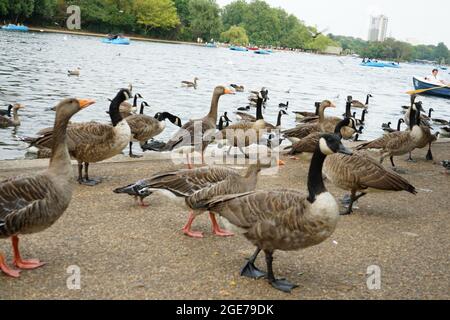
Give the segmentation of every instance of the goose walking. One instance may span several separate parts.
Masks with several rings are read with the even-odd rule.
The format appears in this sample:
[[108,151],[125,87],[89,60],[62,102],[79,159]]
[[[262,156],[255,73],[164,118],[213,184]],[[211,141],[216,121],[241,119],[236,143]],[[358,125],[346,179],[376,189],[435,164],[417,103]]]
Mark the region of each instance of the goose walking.
[[[33,175],[10,178],[0,183],[0,238],[6,238],[11,237],[13,249],[13,263],[15,267],[26,270],[40,267],[45,264],[36,259],[26,260],[22,258],[19,248],[19,236],[43,231],[53,225],[61,216],[67,208],[71,200],[73,187],[71,180],[73,180],[72,169],[67,146],[66,131],[70,118],[79,111],[94,103],[92,100],[65,99],[57,105],[52,146],[52,156],[47,171]],[[11,268],[7,265],[4,256],[0,252],[0,270],[10,277],[19,277],[19,271]]]
[[[322,173],[323,163],[327,156],[337,152],[351,155],[351,151],[344,147],[340,141],[340,137],[332,134],[324,134],[320,139],[312,159],[308,176],[308,193],[290,190],[256,191],[232,195],[220,196],[207,201],[205,205],[211,213],[218,214],[256,246],[256,251],[241,270],[241,276],[257,279],[265,277],[273,287],[284,292],[289,292],[297,286],[285,280],[275,278],[273,270],[273,255],[276,250],[291,251],[307,248],[321,243],[332,235],[339,219],[339,208],[335,199],[327,190],[323,182]],[[267,273],[261,271],[255,265],[255,261],[260,251],[264,251],[266,257]]]

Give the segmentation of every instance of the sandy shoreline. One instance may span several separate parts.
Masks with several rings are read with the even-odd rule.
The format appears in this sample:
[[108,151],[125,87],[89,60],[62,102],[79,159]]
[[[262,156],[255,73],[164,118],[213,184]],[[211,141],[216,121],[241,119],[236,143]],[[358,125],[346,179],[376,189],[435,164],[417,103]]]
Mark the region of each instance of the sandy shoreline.
[[[180,231],[187,218],[187,212],[158,196],[147,198],[151,206],[145,209],[135,207],[131,198],[113,194],[112,189],[160,171],[176,167],[169,160],[151,154],[140,160],[130,160],[124,156],[118,156],[111,161],[91,165],[92,175],[104,177],[104,183],[94,188],[77,186],[70,206],[62,218],[51,228],[42,233],[21,237],[24,257],[37,257],[49,263],[42,268],[32,271],[23,271],[20,279],[15,280],[0,274],[0,299],[96,299],[100,298],[113,299],[450,299],[449,251],[448,231],[450,226],[448,190],[450,186],[450,175],[445,175],[439,162],[450,158],[450,141],[443,140],[433,146],[435,162],[424,161],[426,150],[414,151],[413,156],[418,163],[406,163],[403,156],[397,160],[399,167],[408,170],[404,176],[420,191],[416,196],[405,193],[378,193],[369,195],[360,201],[354,215],[342,218],[334,235],[319,246],[296,252],[276,252],[274,266],[276,273],[300,285],[292,294],[284,294],[273,289],[264,280],[253,281],[239,277],[239,270],[247,256],[253,252],[253,247],[241,235],[225,239],[212,236],[207,215],[200,217],[194,224],[194,229],[205,232],[205,239],[196,240],[185,237]],[[309,162],[286,159],[286,166],[282,167],[278,175],[261,177],[257,189],[290,188],[304,190]],[[48,160],[0,160],[0,179],[22,174],[27,174],[46,167]],[[366,270],[371,265],[381,266],[381,290],[369,290],[366,285]],[[67,290],[67,267],[77,264],[81,269],[81,290]],[[10,241],[0,241],[0,249],[11,262]],[[344,192],[327,183],[329,190],[337,197],[341,197]],[[261,258],[257,263],[263,269],[265,263]]]

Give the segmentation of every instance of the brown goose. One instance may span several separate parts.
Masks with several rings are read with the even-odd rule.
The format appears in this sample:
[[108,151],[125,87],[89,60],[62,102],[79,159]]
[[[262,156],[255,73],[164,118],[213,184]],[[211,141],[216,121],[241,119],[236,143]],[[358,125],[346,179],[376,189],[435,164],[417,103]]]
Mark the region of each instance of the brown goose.
[[144,107],[149,106],[147,102],[143,101],[141,104],[140,114],[136,115],[132,115],[126,118],[125,119],[130,127],[131,131],[132,138],[129,144],[129,156],[134,158],[138,158],[143,156],[133,155],[132,148],[133,142],[139,142],[142,147],[149,139],[157,136],[164,131],[165,127],[165,120],[168,119],[174,124],[181,128],[181,119],[167,112],[162,113],[158,113],[153,117],[148,116],[144,114]]
[[314,117],[318,116],[319,114],[320,102],[316,102],[315,105],[316,112],[299,111],[295,111],[293,112],[296,116],[296,120],[299,121],[300,121],[305,118]]
[[367,94],[366,99],[366,100],[365,104],[357,100],[353,100],[353,99],[350,95],[348,98],[349,102],[351,102],[351,107],[354,108],[362,108],[367,109],[369,106],[369,99],[373,97],[371,94]]
[[[101,124],[96,122],[78,123],[73,123],[68,126],[67,133],[69,154],[78,161],[78,182],[84,185],[93,186],[98,184],[101,180],[89,178],[88,169],[89,171],[89,163],[103,161],[121,153],[124,148],[128,145],[131,139],[131,131],[128,123],[121,118],[119,111],[119,107],[122,102],[130,98],[131,92],[127,89],[121,89],[111,103],[110,108],[110,115],[112,122],[112,126],[107,124]],[[43,129],[43,135],[35,140],[31,145],[40,148],[51,148],[54,130],[49,129]],[[83,164],[84,163],[85,174],[83,178]]]
[[256,268],[254,263],[260,251],[263,250],[266,256],[267,272],[266,278],[273,287],[285,292],[289,292],[296,286],[285,280],[275,279],[272,267],[274,250],[294,251],[319,244],[331,236],[335,229],[339,218],[339,209],[336,200],[326,189],[323,182],[322,173],[323,162],[327,156],[337,152],[351,154],[350,150],[346,149],[342,144],[338,135],[324,134],[320,140],[311,162],[308,178],[308,195],[302,192],[290,190],[257,191],[234,195],[215,197],[206,204],[210,212],[218,214],[239,230],[252,243],[257,247],[254,254],[241,270],[241,275],[258,279],[266,275]]
[[195,77],[193,81],[194,82],[188,81],[183,81],[181,82],[183,86],[188,87],[193,87],[195,90],[197,87],[197,80],[198,82],[199,78]]
[[373,141],[362,144],[357,147],[356,150],[373,149],[381,149],[380,164],[387,157],[389,157],[394,170],[397,170],[393,161],[394,156],[398,156],[406,154],[415,149],[417,145],[422,139],[424,134],[422,128],[416,124],[417,119],[416,115],[417,111],[415,104],[412,102],[410,113],[410,130],[406,131],[396,132],[386,134],[382,137]]
[[221,96],[227,94],[234,94],[234,92],[229,89],[222,86],[217,86],[214,90],[209,113],[203,118],[196,120],[191,120],[184,124],[180,130],[171,138],[165,146],[160,149],[152,149],[155,151],[171,151],[176,149],[186,154],[188,168],[192,168],[189,154],[200,150],[202,157],[202,163],[204,163],[204,152],[210,141],[209,134],[215,130],[218,116],[218,103]]
[[[191,212],[187,223],[183,229],[183,233],[191,237],[199,238],[203,237],[202,233],[191,231],[191,225],[196,217],[207,210],[204,203],[215,196],[253,191],[256,187],[257,180],[257,176],[261,169],[259,161],[258,164],[250,165],[245,176],[241,176],[238,171],[230,168],[222,167],[205,167],[194,169],[187,169],[165,172],[157,174],[150,178],[122,188],[117,189],[113,192],[128,194],[137,197],[147,196],[149,194],[156,191],[166,191],[165,193],[168,197],[180,200]],[[213,214],[210,214],[214,234],[221,236],[228,236],[232,235],[231,233],[221,230]]]
[[12,119],[5,116],[0,116],[0,128],[15,127],[20,126],[21,122],[17,111],[24,108],[24,106],[20,104],[14,104],[12,110],[13,114],[13,118]]
[[[286,150],[290,149],[289,155],[293,155],[292,156],[303,153],[314,153],[322,133],[319,132],[315,132],[302,139],[290,147],[287,147]],[[340,133],[342,128],[346,126],[352,129],[357,130],[356,125],[356,120],[353,118],[347,118],[343,120],[336,126],[335,131],[336,132]]]
[[[13,264],[20,269],[34,269],[44,265],[38,260],[22,260],[19,249],[19,235],[35,233],[45,230],[54,224],[64,212],[70,203],[73,188],[72,179],[72,169],[66,141],[66,128],[71,117],[80,110],[94,103],[93,100],[66,99],[58,104],[55,121],[52,148],[52,157],[50,161],[49,168],[45,171],[36,175],[11,178],[0,183],[0,238],[11,237],[14,254]],[[19,271],[12,269],[6,265],[4,256],[0,253],[0,269],[9,276],[19,277]]]

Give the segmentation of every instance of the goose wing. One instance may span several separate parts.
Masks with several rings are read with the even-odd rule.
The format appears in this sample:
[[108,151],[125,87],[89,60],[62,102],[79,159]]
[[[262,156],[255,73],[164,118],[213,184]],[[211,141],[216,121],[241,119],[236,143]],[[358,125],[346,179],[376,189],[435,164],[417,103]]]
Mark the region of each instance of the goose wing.
[[293,144],[291,148],[290,155],[293,155],[305,152],[309,153],[313,153],[316,150],[321,134],[320,132],[315,132],[295,143]]
[[320,127],[316,124],[307,124],[295,128],[284,131],[282,131],[282,133],[285,137],[301,139],[308,136],[309,134],[320,131]]
[[156,118],[143,115],[132,115],[128,117],[127,116],[126,120],[130,127],[133,138],[139,141],[144,141],[149,139],[157,135],[162,132],[162,126],[161,128],[160,123]]
[[355,149],[357,150],[370,149],[385,149],[390,140],[391,141],[399,136],[403,135],[406,133],[403,131],[397,131],[389,133],[388,133],[377,139],[360,145]]

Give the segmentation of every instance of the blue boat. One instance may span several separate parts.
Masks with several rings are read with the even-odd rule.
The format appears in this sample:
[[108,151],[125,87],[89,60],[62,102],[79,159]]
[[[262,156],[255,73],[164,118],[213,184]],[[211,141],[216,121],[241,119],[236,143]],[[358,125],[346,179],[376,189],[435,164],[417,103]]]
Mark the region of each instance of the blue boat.
[[102,42],[105,43],[109,44],[126,45],[130,45],[130,39],[128,38],[117,37],[119,38],[111,39],[102,39]]
[[7,24],[9,25],[5,25],[0,29],[7,31],[13,31],[28,32],[29,30],[29,28],[25,26],[21,25]]
[[229,49],[233,51],[240,51],[244,52],[248,51],[248,49],[244,47],[236,46],[230,46],[230,48]]
[[421,94],[425,95],[429,95],[447,98],[450,99],[450,87],[448,86],[441,85],[425,80],[425,78],[421,77],[413,77],[413,83],[415,90],[426,89],[437,87],[442,87],[442,88],[431,90],[421,93]]
[[439,69],[444,70],[448,70],[448,68],[443,66],[439,66]]
[[371,62],[366,62],[359,64],[362,66],[368,67],[385,68],[400,68],[400,65],[394,62],[385,62],[379,61],[375,62],[373,61],[369,61]]
[[255,54],[266,55],[268,55],[272,52],[269,50],[265,50],[262,49],[254,51]]
[[218,46],[214,43],[206,43],[205,46],[209,48],[217,48]]

